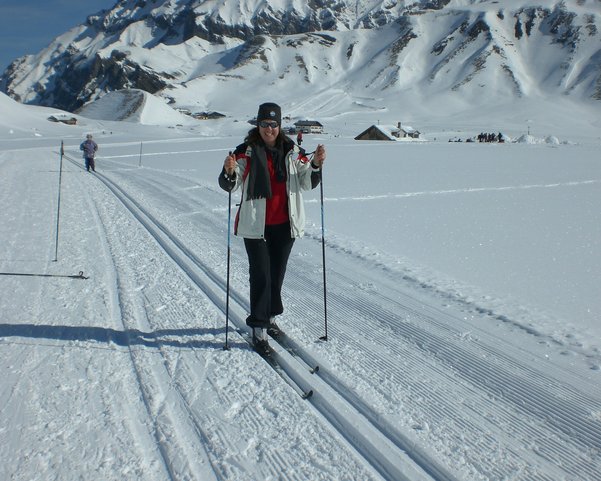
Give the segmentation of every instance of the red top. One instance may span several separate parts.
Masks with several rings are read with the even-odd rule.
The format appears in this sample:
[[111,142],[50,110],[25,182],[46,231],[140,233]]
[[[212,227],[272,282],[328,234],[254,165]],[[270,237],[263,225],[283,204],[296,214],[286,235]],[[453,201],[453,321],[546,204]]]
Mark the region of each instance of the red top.
[[285,223],[289,221],[288,199],[286,188],[286,181],[279,182],[276,177],[272,158],[268,150],[267,153],[267,163],[271,185],[272,197],[266,200],[266,214],[265,225],[275,225]]

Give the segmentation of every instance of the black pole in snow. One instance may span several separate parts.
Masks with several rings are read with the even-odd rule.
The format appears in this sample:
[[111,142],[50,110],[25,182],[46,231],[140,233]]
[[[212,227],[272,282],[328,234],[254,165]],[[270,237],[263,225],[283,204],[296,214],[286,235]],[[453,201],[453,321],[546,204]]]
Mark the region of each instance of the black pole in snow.
[[[232,198],[231,189],[228,192],[228,213],[227,246],[227,264],[226,287],[226,332],[224,350],[229,350],[228,342],[229,320],[229,303],[230,293],[229,295],[230,287],[230,272],[231,242],[231,196]],[[232,152],[229,152],[229,155],[232,155]]]
[[324,306],[324,315],[325,335],[319,339],[327,342],[328,338],[327,308],[327,294],[326,271],[325,248],[325,238],[324,215],[324,209],[323,186],[323,165],[321,168],[320,194],[321,216],[322,247],[322,255],[323,277]]
[[57,211],[56,220],[56,228],[55,249],[55,253],[54,262],[57,262],[58,258],[59,231],[60,221],[60,216],[61,194],[62,172],[62,168],[64,152],[64,142],[61,140],[60,155],[59,173],[58,188]]

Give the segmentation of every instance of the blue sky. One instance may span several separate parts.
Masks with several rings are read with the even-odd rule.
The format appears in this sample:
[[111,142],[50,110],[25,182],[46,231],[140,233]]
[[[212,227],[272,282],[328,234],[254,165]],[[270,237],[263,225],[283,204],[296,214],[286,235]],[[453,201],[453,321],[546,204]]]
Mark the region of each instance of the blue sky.
[[83,23],[88,15],[95,13],[102,9],[110,8],[117,3],[117,0],[0,0],[0,73],[4,71],[11,61],[23,55],[36,53],[45,47],[57,36],[77,25]]

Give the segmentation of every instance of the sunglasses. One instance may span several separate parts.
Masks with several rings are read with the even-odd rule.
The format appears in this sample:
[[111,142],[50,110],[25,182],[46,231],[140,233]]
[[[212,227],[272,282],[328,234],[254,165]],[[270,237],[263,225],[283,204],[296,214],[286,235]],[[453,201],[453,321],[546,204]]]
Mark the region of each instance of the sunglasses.
[[259,124],[260,127],[265,128],[272,127],[270,128],[274,129],[278,127],[278,122],[274,121],[267,121],[263,120],[265,121],[260,121]]

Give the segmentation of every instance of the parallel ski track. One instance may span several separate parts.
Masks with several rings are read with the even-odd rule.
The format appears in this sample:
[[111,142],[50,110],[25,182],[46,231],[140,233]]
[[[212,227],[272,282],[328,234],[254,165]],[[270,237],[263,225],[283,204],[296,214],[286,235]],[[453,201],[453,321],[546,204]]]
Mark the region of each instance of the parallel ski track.
[[[553,480],[543,465],[547,463],[552,473],[555,465],[561,465],[566,472],[591,481],[598,475],[598,463],[587,463],[578,451],[593,453],[601,451],[601,424],[590,415],[599,411],[599,400],[529,366],[491,342],[463,341],[460,319],[450,319],[448,313],[430,306],[395,290],[393,294],[369,293],[370,298],[376,295],[377,301],[360,295],[337,292],[329,293],[328,303],[331,310],[348,323],[349,330],[385,333],[370,342],[378,342],[378,348],[370,352],[369,369],[379,372],[383,378],[390,377],[401,387],[409,382],[404,376],[402,369],[418,372],[423,368],[423,352],[436,364],[430,367],[444,377],[457,377],[499,402],[497,422],[510,426],[512,434],[527,439],[536,439],[542,465],[533,468],[528,479]],[[456,479],[445,468],[372,408],[351,387],[290,337],[278,347],[278,359],[284,366],[290,350],[305,371],[299,378],[299,385],[314,387],[315,379],[323,380],[334,393],[367,419],[387,441],[408,454],[419,467],[435,480]],[[434,420],[452,417],[465,432],[478,433],[482,426],[460,415],[454,416],[444,393],[430,392],[427,387],[414,383],[407,386],[412,392],[431,400],[438,409],[432,412]],[[224,310],[225,281],[181,245],[186,255],[210,280],[211,287],[198,285],[220,309]],[[307,292],[307,286],[317,290],[314,279],[307,279],[300,268],[289,281],[290,291]],[[245,297],[232,290],[231,297],[236,306],[236,323],[244,329],[243,318],[247,308]],[[321,306],[306,295],[298,309],[303,311],[300,317],[313,315],[319,319]],[[335,332],[342,342],[357,353],[364,349],[366,340],[359,340],[343,332]],[[491,478],[504,479],[510,472],[493,460],[484,470]],[[329,274],[340,285],[353,285],[357,280],[338,271]],[[141,181],[167,192],[172,187],[153,177]],[[373,460],[373,446],[356,446],[375,467],[379,460]],[[319,378],[306,379],[307,368],[320,365]],[[395,363],[392,357],[380,357],[376,351],[398,352],[399,364]],[[149,216],[171,242],[179,243],[166,229]],[[474,418],[481,416],[477,406],[461,405],[453,409],[464,410],[475,409]],[[355,435],[342,426],[337,427],[347,439]],[[495,438],[481,433],[483,443],[495,443]],[[319,410],[334,424],[332,413],[323,407]],[[353,326],[353,319],[369,319],[369,326],[362,322]],[[385,464],[379,470],[385,478],[389,473]],[[525,423],[521,416],[515,416],[515,411],[522,412],[528,419]],[[291,361],[293,373],[299,368],[298,363]],[[517,460],[522,455],[514,453]],[[313,298],[319,299],[319,292]]]
[[[143,352],[139,352],[132,348],[130,343],[128,350],[133,370],[147,414],[153,425],[152,432],[166,472],[171,480],[181,479],[182,468],[191,470],[185,477],[203,474],[203,479],[226,480],[214,465],[211,474],[200,466],[199,460],[204,460],[206,465],[212,465],[210,457],[206,451],[207,439],[202,429],[202,424],[193,411],[177,384],[172,382],[165,363],[151,363],[151,369],[147,369],[148,364]],[[123,315],[125,301],[122,294],[127,289],[121,289],[119,271],[113,260],[113,264],[110,274],[113,280],[115,301],[112,314],[113,322],[123,328],[123,332],[151,332],[148,325],[133,325],[124,320],[128,317]],[[162,393],[169,398],[169,402],[158,408],[153,406],[154,388],[160,390],[167,386],[167,393]],[[184,433],[188,431],[188,439],[203,440],[190,445],[188,441],[173,439],[172,433]],[[96,206],[91,205],[97,226],[102,229],[102,223]],[[103,248],[108,258],[112,259],[109,246],[104,241]],[[65,155],[65,158],[83,170],[82,166],[74,160]],[[161,344],[157,342],[162,357],[166,360]],[[142,310],[138,303],[133,301],[137,310]],[[183,417],[174,411],[178,410],[184,413]],[[96,175],[106,185],[107,181]],[[183,423],[181,419],[187,419],[189,423]],[[98,237],[104,240],[106,235]],[[144,316],[137,315],[138,320]],[[165,439],[171,439],[168,444]]]
[[[311,366],[302,361],[312,357],[302,348],[295,349],[294,355],[276,341],[272,339],[273,356],[278,366],[292,383],[299,394],[314,391],[309,401],[325,418],[364,458],[383,478],[392,481],[417,481],[421,480],[456,481],[454,477],[424,452],[411,446],[406,442],[399,442],[400,435],[391,426],[382,421],[376,425],[364,415],[366,411],[359,399],[347,398],[339,392],[340,386],[334,379],[330,381],[310,372]],[[159,244],[166,253],[221,311],[225,313],[225,279],[215,272],[192,252],[163,225],[148,212],[122,188],[104,174],[96,172],[96,177],[112,192]],[[244,322],[247,310],[245,297],[236,292],[231,292],[230,303],[230,319],[241,333],[249,332]],[[193,422],[196,417],[190,412],[190,418]],[[74,164],[80,166],[74,160],[69,158]]]
[[[343,292],[332,290],[327,294],[330,311],[336,313],[333,324],[344,318],[345,330],[333,334],[351,352],[361,353],[372,342],[374,346],[365,360],[368,370],[364,374],[373,378],[373,389],[378,389],[378,380],[393,380],[399,388],[430,401],[431,422],[452,420],[458,433],[468,433],[474,443],[470,449],[480,458],[471,461],[481,466],[482,472],[494,479],[503,479],[522,464],[535,459],[537,464],[527,467],[528,479],[551,480],[559,465],[569,475],[576,474],[585,480],[596,480],[599,464],[590,462],[596,452],[601,452],[601,424],[592,414],[599,412],[599,397],[583,391],[569,378],[569,374],[553,373],[553,377],[523,361],[525,353],[512,351],[509,345],[500,345],[484,332],[475,332],[476,339],[464,340],[462,327],[474,331],[474,326],[466,326],[461,319],[391,288],[389,292]],[[453,479],[453,475],[428,453],[368,404],[351,384],[342,380],[339,373],[333,373],[318,359],[289,336],[281,345],[308,368],[320,365],[319,376],[394,444],[407,453],[435,479]],[[296,269],[293,265],[294,274],[287,279],[288,293],[303,293],[293,310],[299,319],[311,318],[318,319],[323,316],[319,286],[306,275],[312,271],[307,265]],[[505,466],[496,459],[487,459],[484,453],[499,442],[494,434],[484,434],[482,430],[490,421],[482,418],[493,403],[495,422],[509,427],[496,434],[534,442],[537,454],[524,458],[509,442],[504,447],[513,459]],[[408,378],[405,371],[417,373],[424,371],[424,359],[428,359],[428,369],[449,386],[461,381],[462,389],[476,391],[470,403],[450,403],[448,393],[432,391],[429,386]],[[357,277],[343,274],[347,268],[329,271],[333,285],[347,286],[357,284]],[[166,195],[171,187],[163,177],[139,178],[135,182],[157,189]],[[247,301],[237,292],[232,290],[232,297],[238,305],[247,308]],[[369,339],[353,337],[347,333],[371,332]],[[314,329],[316,339],[319,335],[314,326],[306,325],[307,330]],[[362,374],[351,372],[347,378],[353,379]],[[223,280],[218,277],[217,281],[223,288]],[[297,259],[294,264],[303,263],[303,259]],[[473,417],[465,416],[472,409]]]
[[[370,332],[371,342],[377,343],[378,348],[370,352],[369,365],[384,378],[391,375],[400,386],[404,385],[426,399],[432,399],[433,421],[452,418],[459,423],[461,431],[477,433],[479,425],[462,416],[452,414],[455,409],[465,410],[467,406],[453,406],[448,399],[448,393],[435,393],[417,383],[409,385],[402,370],[424,372],[424,359],[431,359],[433,363],[428,368],[451,381],[454,377],[488,395],[489,399],[494,399],[495,415],[502,416],[498,421],[511,428],[511,432],[520,439],[535,440],[542,463],[548,463],[551,472],[559,465],[568,473],[581,479],[596,480],[599,474],[599,463],[591,463],[595,452],[601,452],[601,423],[591,415],[599,410],[599,399],[573,386],[567,378],[565,384],[557,379],[520,362],[518,357],[504,351],[508,346],[473,340],[466,342],[462,339],[460,329],[461,321],[440,310],[427,306],[395,289],[394,294],[369,291],[369,297],[353,290],[352,294],[341,292],[329,293],[328,304],[338,317],[344,320],[348,332]],[[357,280],[342,274],[340,269],[330,272],[335,285],[355,285]],[[341,332],[337,332],[349,346],[356,346],[358,352],[365,348],[366,339],[359,340]],[[501,479],[509,475],[492,460],[486,469],[491,476]],[[304,279],[302,271],[291,280],[292,290],[309,287],[309,279]],[[552,479],[545,468],[531,471],[529,479]],[[397,354],[398,364],[393,361],[393,356],[379,356],[379,350]],[[303,305],[303,312],[319,311],[319,306]],[[476,419],[486,409],[473,407]],[[343,385],[339,392],[352,392],[351,386]],[[328,376],[327,371],[322,369],[321,376]],[[361,324],[352,322],[356,319],[362,319]],[[476,336],[485,337],[485,333],[479,332]],[[428,356],[417,355],[420,351]]]
[[[336,394],[338,398],[343,399],[355,410],[368,420],[371,425],[398,449],[407,454],[426,472],[436,480],[452,480],[456,479],[446,468],[424,450],[418,448],[412,440],[405,436],[389,422],[385,420],[371,409],[367,405],[360,397],[352,394],[354,390],[349,390],[347,386],[341,382],[330,371],[324,371],[320,376]],[[286,343],[281,344],[277,352],[282,352],[281,348],[300,362],[305,369],[310,371],[320,364],[306,349],[297,344]],[[163,184],[164,177],[141,178],[136,176],[136,184],[141,185],[147,190],[154,188],[160,190],[163,198],[172,193],[172,185]],[[197,260],[198,264],[221,288],[219,295],[223,296],[225,288],[225,280],[200,260]],[[248,312],[248,303],[246,297],[235,290],[230,289],[230,298],[239,306],[243,308],[242,313]],[[241,314],[237,324],[245,327],[243,320],[245,315]],[[363,447],[362,451],[367,457],[371,456],[367,449]],[[312,387],[308,387],[298,393],[307,393]],[[221,299],[213,300],[218,306]],[[355,428],[348,427],[353,432],[356,437]],[[203,218],[203,224],[211,220]],[[202,207],[195,203],[196,210]],[[185,180],[171,174],[180,181]],[[301,288],[297,292],[304,292],[305,288]],[[331,413],[329,417],[336,416]]]
[[[129,347],[128,352],[134,375],[136,379],[140,394],[147,416],[153,423],[153,434],[157,448],[161,456],[163,467],[171,480],[175,480],[176,476],[172,468],[166,448],[160,437],[161,428],[155,419],[149,398],[149,394],[145,388],[146,383],[144,380],[141,368],[134,352]],[[110,254],[110,248],[105,240],[107,238],[107,234],[104,230],[97,208],[87,194],[89,208],[95,220],[95,224],[100,231],[99,235],[101,250],[105,255],[106,258],[112,262],[109,273],[114,289],[111,293],[114,297],[113,311],[111,317],[115,327],[121,327],[125,333],[131,326],[125,325],[122,309],[122,301],[120,298],[118,286],[119,282],[118,271]]]
[[[101,220],[98,208],[91,199],[87,192],[85,196],[88,210],[94,218],[94,224],[98,230],[99,250],[110,263],[108,275],[113,288],[110,292],[111,297],[110,308],[110,318],[115,328],[122,328],[125,334],[127,331],[121,305],[122,305],[119,293],[119,277],[117,267],[111,255],[109,246],[107,240],[107,233]],[[175,480],[176,476],[169,461],[169,456],[166,449],[159,436],[161,429],[158,422],[154,419],[148,393],[141,369],[140,363],[137,359],[136,355],[129,346],[128,353],[132,371],[147,417],[153,423],[153,427],[151,435],[154,439],[155,444],[160,455],[163,467],[170,480]],[[140,437],[143,437],[138,433],[134,433]],[[128,405],[125,409],[129,409]]]

